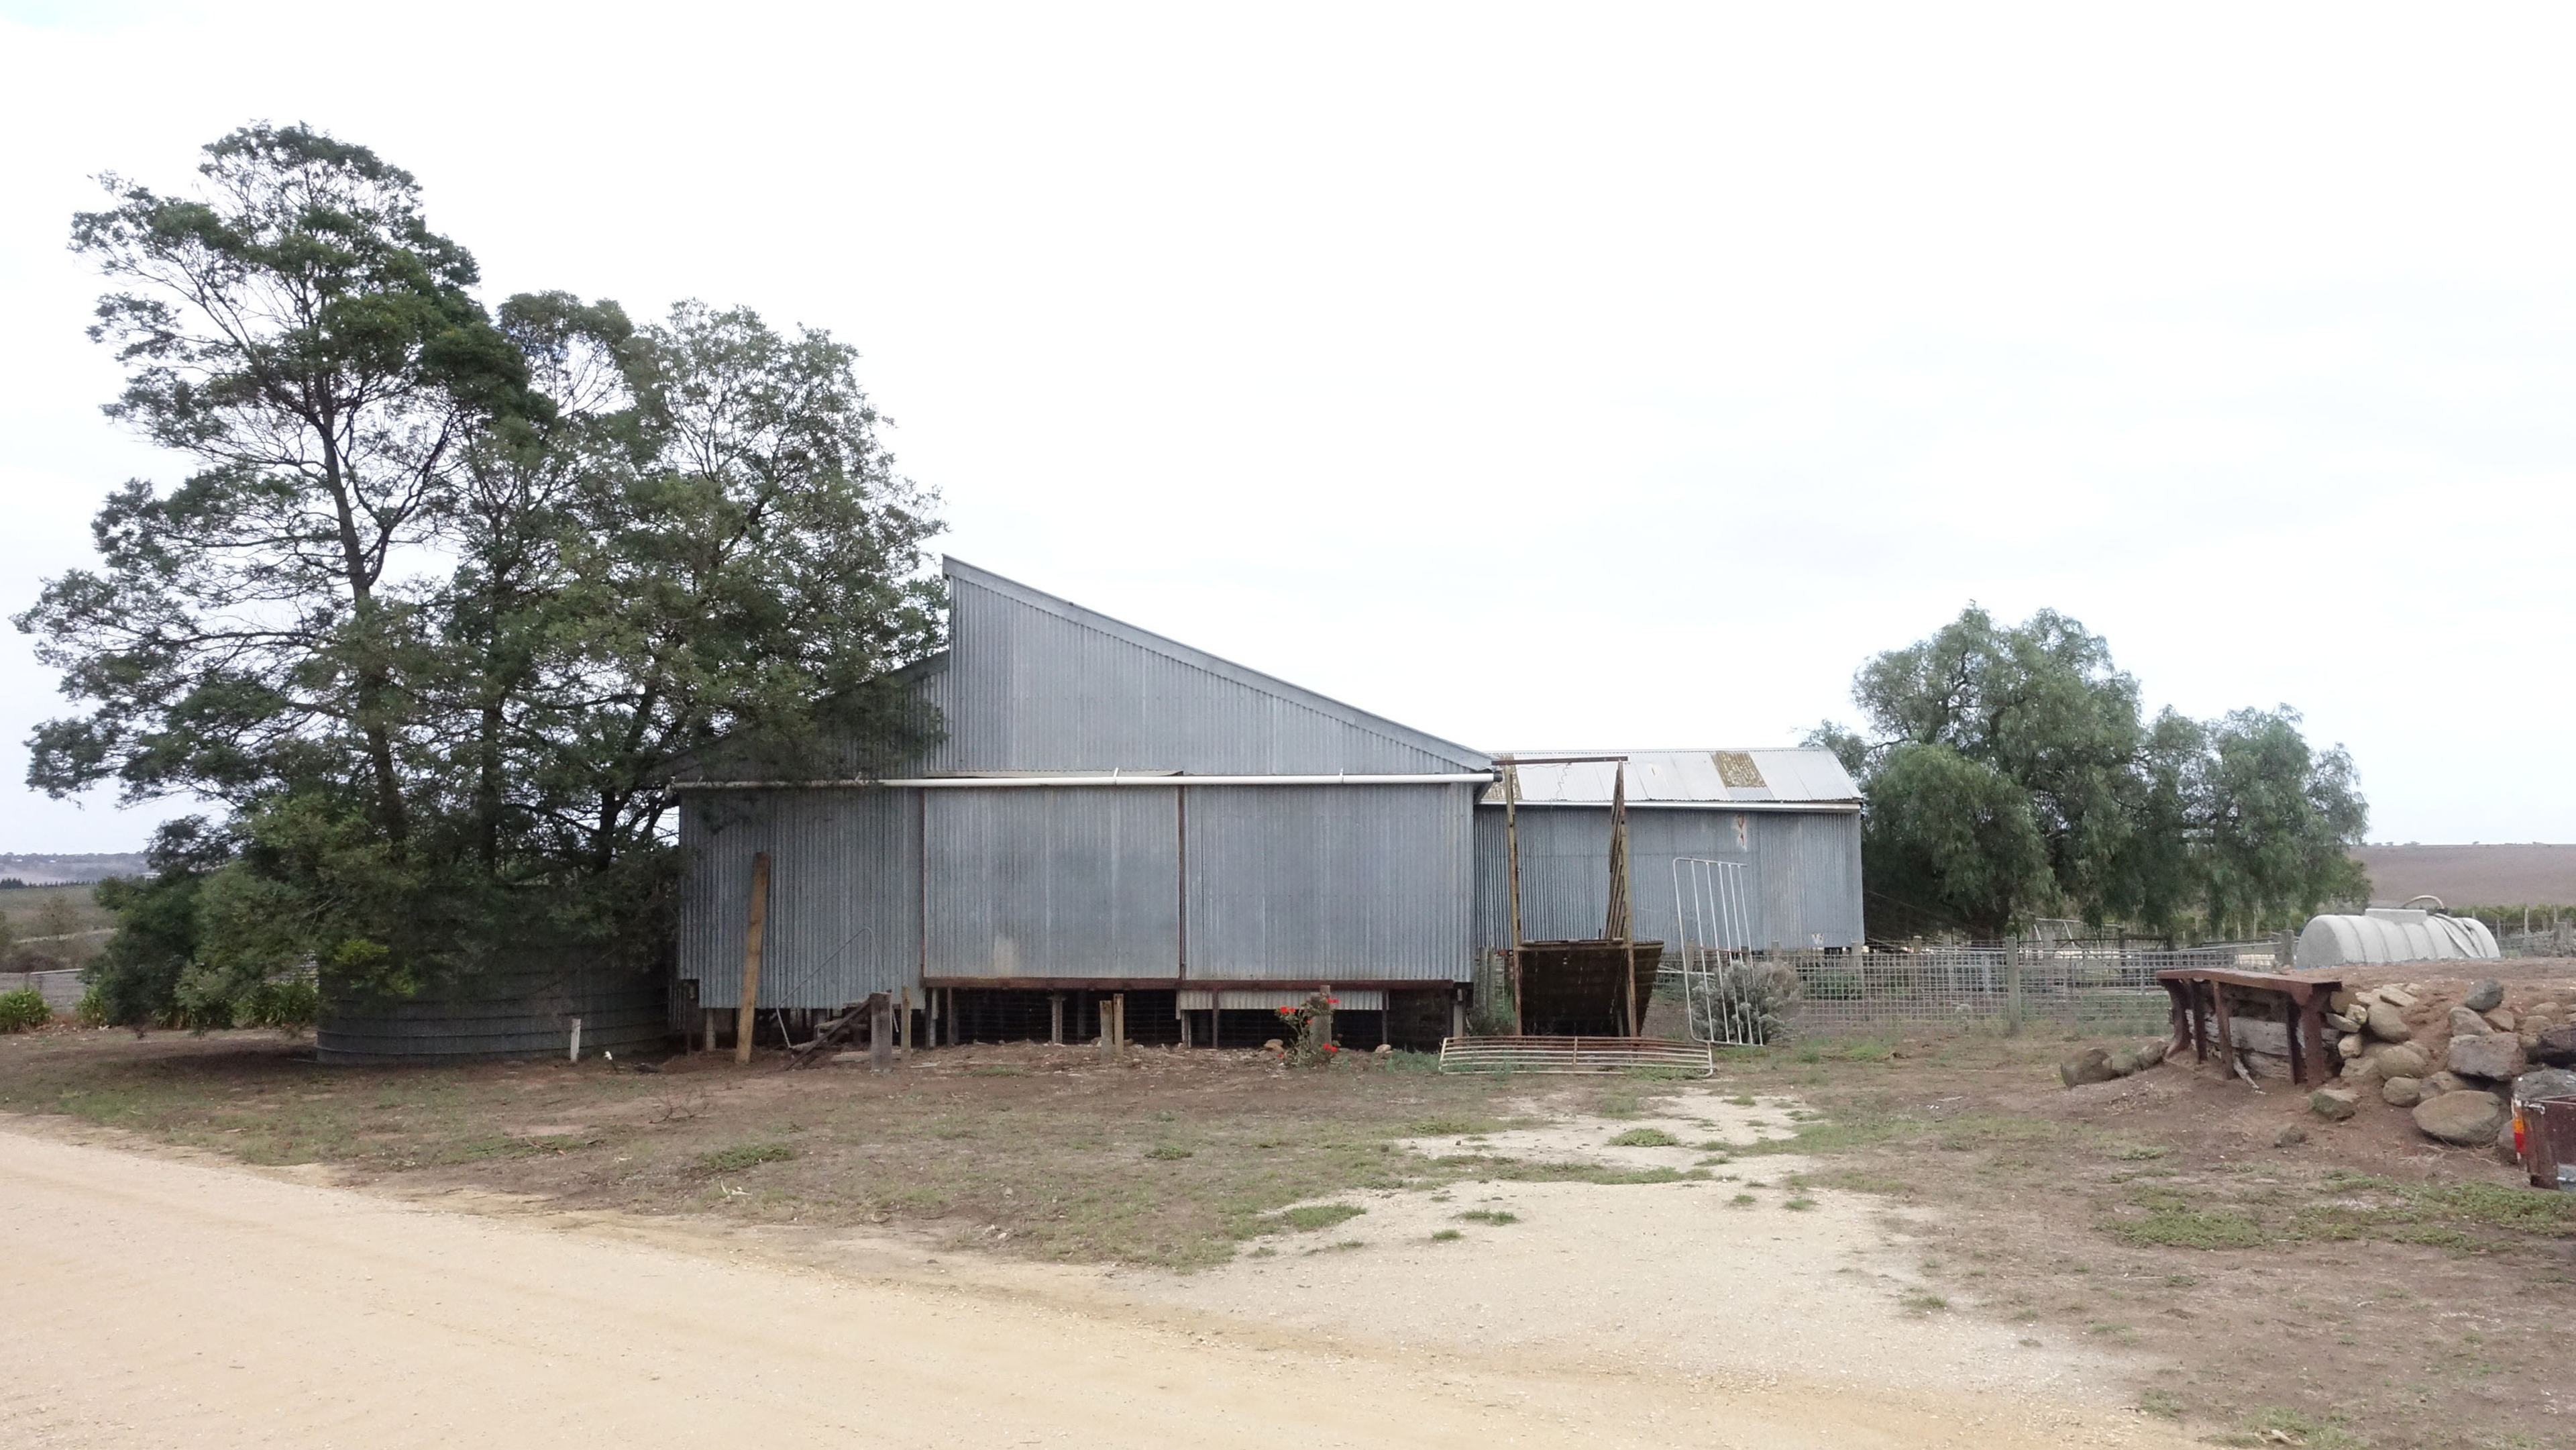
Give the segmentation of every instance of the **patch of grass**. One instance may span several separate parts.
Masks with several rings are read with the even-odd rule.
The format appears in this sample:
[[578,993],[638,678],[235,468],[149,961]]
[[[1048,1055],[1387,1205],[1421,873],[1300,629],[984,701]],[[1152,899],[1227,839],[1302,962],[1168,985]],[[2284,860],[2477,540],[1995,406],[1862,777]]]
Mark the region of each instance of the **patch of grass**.
[[1918,1314],[1949,1309],[1949,1301],[1943,1296],[1925,1291],[1917,1291],[1907,1294],[1902,1301],[1905,1308]]
[[1167,1144],[1162,1144],[1148,1149],[1144,1155],[1148,1159],[1167,1161],[1187,1159],[1194,1156],[1194,1150]]
[[2178,1421],[2183,1417],[2184,1409],[2180,1397],[2160,1388],[2149,1388],[2141,1393],[2138,1407],[2142,1412],[2164,1418]]
[[1519,1223],[1518,1215],[1506,1210],[1477,1209],[1462,1212],[1454,1216],[1461,1220],[1497,1226]]
[[2143,1218],[2113,1218],[2102,1221],[2106,1231],[2133,1244],[2206,1249],[2252,1248],[2275,1240],[2252,1215],[2236,1209],[2165,1209],[2153,1210]]
[[1815,1201],[1802,1194],[1786,1200],[1782,1206],[1786,1209],[1792,1211],[1806,1211],[1815,1207]]
[[2167,1156],[2171,1150],[2162,1146],[2133,1144],[2120,1146],[2110,1150],[2107,1156],[2118,1161],[2131,1162],[2149,1161]]
[[1407,1125],[1412,1135],[1426,1137],[1479,1136],[1498,1130],[1500,1124],[1494,1119],[1457,1116],[1443,1116],[1416,1121]]
[[1594,1105],[1592,1111],[1599,1116],[1615,1118],[1632,1118],[1640,1115],[1643,1111],[1642,1100],[1634,1094],[1613,1093],[1602,1096]]
[[699,1155],[695,1161],[700,1172],[710,1174],[740,1172],[761,1164],[789,1161],[799,1156],[799,1150],[790,1144],[767,1142],[733,1146]]
[[1442,1242],[1459,1240],[1463,1237],[1462,1232],[1456,1229],[1441,1229],[1429,1235],[1433,1242]]
[[1671,1147],[1680,1145],[1680,1139],[1665,1130],[1649,1127],[1639,1127],[1618,1135],[1609,1141],[1609,1146],[1628,1147]]
[[1724,1100],[1734,1105],[1749,1108],[1756,1106],[1756,1099],[1748,1095],[1735,1095]]
[[1365,1208],[1345,1203],[1326,1203],[1294,1206],[1276,1215],[1276,1222],[1294,1231],[1314,1231],[1336,1226],[1365,1213]]
[[1729,1206],[1738,1208],[1751,1206],[1757,1202],[1755,1196],[1748,1192],[1738,1192],[1730,1199]]
[[975,1077],[1018,1077],[1027,1075],[1026,1070],[1020,1067],[1005,1065],[980,1064],[970,1066],[965,1069],[964,1075]]

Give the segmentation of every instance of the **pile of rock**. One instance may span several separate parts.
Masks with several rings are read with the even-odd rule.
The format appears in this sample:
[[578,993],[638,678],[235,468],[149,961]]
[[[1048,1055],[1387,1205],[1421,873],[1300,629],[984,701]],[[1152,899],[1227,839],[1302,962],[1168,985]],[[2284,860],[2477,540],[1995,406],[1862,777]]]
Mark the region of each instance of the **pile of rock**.
[[2060,1062],[2061,1082],[2068,1088],[2109,1081],[2128,1076],[2164,1061],[2169,1045],[2164,1039],[2155,1039],[2128,1049],[2089,1048]]
[[2492,980],[2475,983],[2458,1003],[2444,1011],[2439,995],[2418,984],[2391,985],[2336,994],[2327,1022],[2348,1090],[2375,1092],[2389,1105],[2411,1110],[2417,1126],[2431,1137],[2460,1146],[2487,1146],[2510,1134],[2510,1100],[2567,1090],[2541,1078],[2563,1078],[2576,1087],[2576,1073],[2531,1073],[2535,1061],[2561,1066],[2576,1064],[2576,1027],[2568,1024],[2566,1007],[2556,1001],[2537,1001],[2518,1013],[2504,1006],[2504,986]]

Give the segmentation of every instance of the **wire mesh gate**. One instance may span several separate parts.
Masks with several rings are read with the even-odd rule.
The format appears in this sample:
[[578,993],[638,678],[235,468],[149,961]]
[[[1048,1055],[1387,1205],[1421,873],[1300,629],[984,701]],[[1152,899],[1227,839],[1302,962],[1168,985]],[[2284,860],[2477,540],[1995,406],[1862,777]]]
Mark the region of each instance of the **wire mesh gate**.
[[1673,862],[1678,930],[1678,969],[1682,982],[1688,1028],[1693,1041],[1721,1046],[1757,1046],[1769,1041],[1777,1028],[1776,1011],[1764,992],[1764,976],[1752,962],[1751,926],[1742,863],[1684,857]]

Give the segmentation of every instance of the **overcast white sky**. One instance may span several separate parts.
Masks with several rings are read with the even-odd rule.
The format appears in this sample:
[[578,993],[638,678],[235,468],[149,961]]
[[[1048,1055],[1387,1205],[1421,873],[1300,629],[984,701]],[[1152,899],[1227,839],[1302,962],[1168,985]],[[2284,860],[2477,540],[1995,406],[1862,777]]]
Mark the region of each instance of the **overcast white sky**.
[[[102,169],[180,187],[204,142],[249,119],[309,120],[421,175],[435,224],[476,251],[488,294],[563,287],[651,314],[688,295],[826,328],[857,345],[906,472],[944,492],[957,556],[1436,733],[1476,745],[1771,745],[1849,707],[1852,669],[1979,601],[2010,618],[2053,605],[2102,633],[2152,701],[2199,715],[2288,702],[2358,759],[2377,841],[2576,840],[2569,744],[2576,370],[2573,14],[2564,8],[2028,7],[987,6],[0,4],[0,610],[88,555],[87,516],[118,480],[182,475],[98,417],[118,373],[81,331],[99,282],[63,244]],[[22,788],[25,733],[63,705],[15,632],[0,634],[0,850],[132,850],[170,808],[54,803]]]

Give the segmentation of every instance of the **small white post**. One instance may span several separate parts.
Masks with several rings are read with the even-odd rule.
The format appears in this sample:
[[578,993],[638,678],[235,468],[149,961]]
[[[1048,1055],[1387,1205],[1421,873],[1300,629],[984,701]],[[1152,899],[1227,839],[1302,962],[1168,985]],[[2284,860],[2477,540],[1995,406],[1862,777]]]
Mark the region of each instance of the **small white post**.
[[582,1017],[573,1015],[570,1019],[570,1028],[568,1060],[577,1063],[581,1057]]

